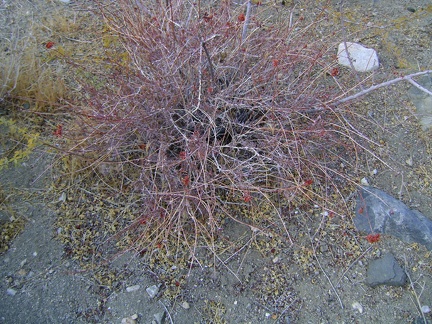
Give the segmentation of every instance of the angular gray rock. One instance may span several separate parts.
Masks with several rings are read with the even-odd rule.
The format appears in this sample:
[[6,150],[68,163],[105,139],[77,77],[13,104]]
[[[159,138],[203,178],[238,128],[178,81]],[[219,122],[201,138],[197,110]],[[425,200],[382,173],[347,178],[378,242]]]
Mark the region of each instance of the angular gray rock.
[[360,187],[357,197],[356,206],[356,214],[354,221],[357,230],[365,232],[368,234],[374,233],[378,233],[391,235],[409,243],[415,242],[424,245],[428,250],[432,250],[432,221],[417,211],[409,209],[405,204],[384,192],[378,189],[370,187]]
[[406,283],[407,276],[403,269],[399,265],[394,257],[391,253],[386,253],[382,258],[371,261],[368,267],[366,280],[366,284],[371,287],[374,287],[379,285],[402,286]]

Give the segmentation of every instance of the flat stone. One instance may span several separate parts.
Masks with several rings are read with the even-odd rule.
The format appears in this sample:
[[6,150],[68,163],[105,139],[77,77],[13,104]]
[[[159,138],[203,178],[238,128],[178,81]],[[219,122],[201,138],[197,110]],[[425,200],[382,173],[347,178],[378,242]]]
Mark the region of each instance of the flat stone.
[[407,276],[403,269],[399,265],[394,257],[391,253],[386,253],[382,258],[371,261],[368,267],[366,279],[366,284],[371,287],[375,287],[379,285],[402,286],[406,283]]
[[140,289],[140,285],[132,285],[134,286],[130,286],[126,288],[127,293],[128,292],[131,292],[136,291]]
[[155,298],[159,291],[159,285],[154,285],[152,286],[151,286],[147,288],[146,287],[146,291],[150,297],[151,298]]
[[344,43],[339,43],[337,55],[339,64],[344,66],[351,67],[351,63],[356,71],[361,72],[365,72],[374,70],[379,67],[379,62],[377,54],[374,49],[367,48],[357,43],[346,42],[346,48]]
[[360,187],[356,202],[356,215],[354,219],[354,223],[357,230],[370,234],[374,234],[378,233],[391,235],[409,243],[418,243],[424,245],[428,250],[432,250],[432,221],[417,211],[409,209],[405,204],[384,192],[378,189],[370,187]]

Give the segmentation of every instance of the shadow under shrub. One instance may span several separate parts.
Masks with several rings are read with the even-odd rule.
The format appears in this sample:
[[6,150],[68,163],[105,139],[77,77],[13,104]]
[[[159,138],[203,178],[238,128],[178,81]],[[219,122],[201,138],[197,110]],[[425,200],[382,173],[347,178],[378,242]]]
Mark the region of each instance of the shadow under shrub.
[[303,18],[289,19],[290,12],[286,10],[286,17],[278,17],[275,7],[253,7],[250,20],[243,13],[245,6],[235,7],[227,1],[220,1],[219,5],[205,8],[189,1],[173,0],[156,2],[120,0],[114,4],[100,7],[105,21],[120,38],[121,44],[128,53],[129,61],[112,62],[113,70],[105,89],[96,89],[84,84],[86,101],[72,107],[77,117],[75,124],[66,135],[73,144],[69,151],[87,161],[83,169],[91,169],[93,175],[115,199],[124,201],[133,216],[124,217],[125,213],[119,212],[105,242],[116,240],[118,246],[144,254],[174,242],[185,246],[191,257],[195,258],[197,246],[203,246],[218,254],[215,244],[225,217],[246,225],[252,229],[279,233],[292,242],[287,222],[294,209],[302,205],[317,204],[327,211],[338,212],[335,200],[349,180],[341,168],[342,162],[347,168],[357,154],[357,131],[346,121],[348,111],[331,103],[344,96],[345,90],[335,79],[334,39],[323,37],[317,39],[320,21],[325,20],[324,10],[311,21]]

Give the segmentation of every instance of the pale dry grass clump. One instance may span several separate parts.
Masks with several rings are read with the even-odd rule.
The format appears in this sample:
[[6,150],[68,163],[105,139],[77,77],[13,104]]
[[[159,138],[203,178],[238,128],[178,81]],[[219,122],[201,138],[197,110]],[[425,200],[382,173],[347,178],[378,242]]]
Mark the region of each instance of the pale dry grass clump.
[[330,213],[339,213],[335,205],[344,206],[342,191],[349,181],[344,169],[355,163],[360,135],[348,120],[351,113],[342,105],[333,104],[345,95],[334,55],[335,35],[320,36],[319,25],[326,20],[325,10],[320,11],[313,19],[296,16],[287,9],[271,6],[250,8],[250,14],[244,14],[245,6],[234,6],[228,0],[206,7],[200,3],[182,0],[150,1],[120,0],[108,6],[100,4],[100,10],[107,24],[120,38],[122,46],[128,53],[129,61],[112,61],[113,71],[105,88],[96,89],[84,84],[86,103],[72,106],[79,119],[72,130],[64,135],[74,144],[69,151],[90,161],[82,169],[92,169],[96,178],[112,195],[130,202],[129,208],[136,211],[135,217],[127,220],[112,238],[124,240],[119,244],[141,253],[175,242],[189,247],[192,257],[196,255],[195,247],[203,245],[216,253],[215,243],[225,217],[257,229],[279,233],[291,240],[287,222],[293,209],[306,204],[317,204]]

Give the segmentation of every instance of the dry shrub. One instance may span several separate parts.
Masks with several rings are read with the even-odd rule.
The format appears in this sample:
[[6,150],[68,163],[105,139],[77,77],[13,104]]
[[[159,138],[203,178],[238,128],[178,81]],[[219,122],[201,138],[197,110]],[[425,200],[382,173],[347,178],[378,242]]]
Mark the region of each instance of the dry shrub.
[[331,35],[318,37],[320,22],[326,20],[325,9],[312,19],[291,15],[287,9],[284,16],[276,16],[277,7],[253,7],[250,21],[243,13],[245,6],[233,6],[227,0],[206,8],[198,2],[179,0],[158,1],[120,0],[114,4],[100,7],[104,20],[119,37],[130,58],[129,62],[112,60],[112,73],[105,88],[97,89],[85,84],[86,102],[73,107],[78,117],[74,130],[67,134],[74,144],[70,151],[87,159],[84,169],[91,169],[110,194],[129,202],[128,208],[136,212],[131,219],[116,219],[116,235],[111,237],[121,241],[120,245],[138,252],[152,251],[175,242],[189,247],[192,256],[196,255],[195,247],[202,245],[216,253],[215,241],[227,218],[266,232],[277,232],[291,240],[287,222],[293,209],[306,205],[317,204],[329,212],[345,212],[335,205],[343,200],[341,191],[349,180],[341,166],[349,167],[357,154],[357,132],[348,121],[349,111],[332,104],[346,92],[336,80],[335,43]]

